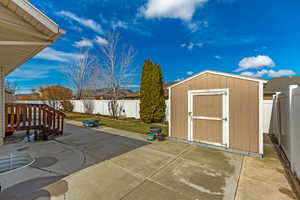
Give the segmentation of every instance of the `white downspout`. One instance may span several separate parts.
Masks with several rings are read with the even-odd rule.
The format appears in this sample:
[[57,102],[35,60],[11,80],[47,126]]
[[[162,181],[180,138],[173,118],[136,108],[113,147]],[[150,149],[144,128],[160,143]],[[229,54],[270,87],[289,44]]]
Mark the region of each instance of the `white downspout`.
[[5,92],[4,77],[5,79],[4,71],[4,67],[0,67],[0,99],[0,109],[1,113],[0,118],[0,145],[3,145],[4,141],[5,133],[5,119],[4,121],[5,113]]

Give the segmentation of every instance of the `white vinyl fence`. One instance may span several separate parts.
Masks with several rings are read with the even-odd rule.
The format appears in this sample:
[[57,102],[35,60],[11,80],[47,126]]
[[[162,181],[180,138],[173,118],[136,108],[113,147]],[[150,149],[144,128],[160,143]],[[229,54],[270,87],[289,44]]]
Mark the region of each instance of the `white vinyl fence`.
[[[109,116],[110,114],[108,107],[109,100],[84,100],[86,101],[78,100],[73,100],[71,101],[74,106],[73,112],[85,113],[85,108],[84,104],[88,102],[94,107],[93,112],[93,114],[98,114],[105,115]],[[140,109],[140,105],[139,107],[140,101],[138,100],[118,100],[119,104],[122,108],[121,117],[140,119],[140,113],[139,115]],[[166,120],[168,120],[168,100],[166,100]]]
[[[109,116],[111,115],[109,111],[108,106],[109,100],[73,100],[71,101],[74,107],[72,112],[85,113],[86,113],[86,110],[84,104],[89,104],[89,106],[93,107],[92,112],[94,114],[99,114]],[[139,107],[140,101],[138,100],[120,100],[118,101],[122,108],[121,117],[140,119],[138,118],[140,118],[140,113],[139,115],[140,109],[140,105]],[[17,103],[42,103],[44,102],[38,101],[18,101]],[[168,120],[168,100],[166,100],[166,120]]]
[[273,108],[272,113],[270,129],[270,133],[274,134],[277,138],[280,146],[281,146],[287,157],[290,162],[291,168],[295,174],[300,180],[300,131],[299,133],[300,127],[300,89],[296,86],[290,86],[289,90],[281,93],[279,93],[275,96]]
[[[82,113],[86,113],[86,109],[85,108],[84,103],[89,103],[93,108],[93,113],[96,114],[107,115],[109,117],[110,113],[108,109],[108,100],[73,100],[71,101],[74,107],[73,111],[75,112]],[[140,111],[140,106],[139,108],[140,101],[138,100],[119,100],[120,105],[122,105],[122,112],[121,114],[123,117],[139,119],[140,117],[139,113]],[[269,131],[270,122],[273,103],[273,101],[271,100],[264,100],[263,107],[263,127],[264,133],[268,133]],[[168,100],[166,100],[166,120],[170,119],[169,118],[168,114],[169,114],[168,110],[169,108],[168,104]],[[38,101],[18,101],[18,103],[42,103],[44,102]]]
[[272,111],[273,104],[273,100],[264,100],[263,105],[263,132],[266,134],[270,133],[269,132],[270,123]]

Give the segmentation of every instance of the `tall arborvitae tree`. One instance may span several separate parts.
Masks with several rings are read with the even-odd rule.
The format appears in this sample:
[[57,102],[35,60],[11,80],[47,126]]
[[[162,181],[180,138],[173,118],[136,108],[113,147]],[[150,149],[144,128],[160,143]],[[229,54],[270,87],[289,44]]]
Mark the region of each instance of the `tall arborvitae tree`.
[[163,83],[163,79],[160,65],[155,65],[154,67],[152,79],[152,86],[153,88],[151,94],[152,92],[153,106],[153,117],[152,122],[162,122],[165,118],[165,111],[166,107],[164,93]]
[[145,60],[144,65],[142,71],[141,83],[140,98],[140,113],[141,119],[145,122],[149,123],[154,122],[162,122],[165,118],[165,103],[163,85],[162,73],[159,65],[155,65],[149,60]]
[[153,63],[149,60],[145,60],[144,63],[142,70],[141,80],[140,97],[140,118],[145,122],[151,122],[152,116],[152,110],[151,106],[152,106],[151,92],[152,88],[151,85],[152,79]]

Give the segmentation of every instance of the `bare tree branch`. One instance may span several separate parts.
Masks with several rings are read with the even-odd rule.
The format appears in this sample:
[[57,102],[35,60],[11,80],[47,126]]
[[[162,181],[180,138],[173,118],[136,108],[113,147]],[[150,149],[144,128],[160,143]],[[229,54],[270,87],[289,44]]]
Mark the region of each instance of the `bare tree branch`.
[[9,90],[10,90],[14,95],[19,89],[18,83],[17,85],[15,82],[9,80],[5,80],[5,88]]
[[84,95],[84,91],[95,86],[96,87],[97,77],[100,73],[97,60],[95,56],[94,56],[89,53],[89,49],[83,48],[81,48],[79,57],[70,65],[67,65],[64,70],[64,73],[69,84],[74,91],[77,99],[82,99]]
[[135,60],[136,52],[134,48],[128,45],[122,45],[120,41],[120,34],[116,32],[110,31],[106,33],[107,44],[100,46],[101,54],[100,58],[101,62],[101,69],[102,79],[107,87],[111,89],[110,98],[109,109],[113,117],[117,118],[122,110],[122,106],[117,103],[121,96],[120,90],[128,85],[133,79],[135,69],[133,65]]

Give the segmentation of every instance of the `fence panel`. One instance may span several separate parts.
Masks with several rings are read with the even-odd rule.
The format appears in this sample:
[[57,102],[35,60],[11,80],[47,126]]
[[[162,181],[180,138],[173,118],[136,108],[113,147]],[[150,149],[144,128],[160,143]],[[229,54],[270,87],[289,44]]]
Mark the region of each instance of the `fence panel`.
[[290,118],[291,120],[291,125],[290,130],[291,128],[291,134],[293,135],[292,142],[292,158],[291,165],[292,169],[298,177],[300,180],[300,130],[300,125],[299,121],[300,117],[300,88],[297,88],[293,90],[292,99],[292,103],[291,108],[292,110]]
[[270,126],[270,133],[274,134],[277,137],[278,141],[290,163],[292,170],[299,179],[300,177],[300,134],[299,129],[300,131],[300,125],[299,121],[300,117],[300,88],[296,88],[296,86],[290,86],[289,90],[276,95],[274,102],[272,113],[272,118]]
[[269,132],[271,117],[272,110],[273,104],[273,100],[264,100],[263,105],[263,132],[268,134]]
[[290,115],[289,100],[289,94],[287,93],[283,93],[278,96],[278,108],[280,120],[279,122],[280,132],[279,140],[281,145],[285,152],[289,160],[291,159],[291,137],[289,129],[289,119]]
[[[71,101],[74,106],[73,110],[74,112],[85,113],[87,112],[84,105],[85,103],[92,104],[93,108],[94,108],[92,113],[94,114],[98,114],[110,116],[111,115],[109,111],[109,100],[73,100]],[[139,115],[140,109],[140,105],[139,107],[140,101],[138,100],[118,100],[118,102],[122,108],[121,111],[121,116],[128,118],[132,118],[139,119],[140,117],[140,113]],[[166,100],[166,118],[168,121],[168,100]]]

